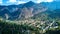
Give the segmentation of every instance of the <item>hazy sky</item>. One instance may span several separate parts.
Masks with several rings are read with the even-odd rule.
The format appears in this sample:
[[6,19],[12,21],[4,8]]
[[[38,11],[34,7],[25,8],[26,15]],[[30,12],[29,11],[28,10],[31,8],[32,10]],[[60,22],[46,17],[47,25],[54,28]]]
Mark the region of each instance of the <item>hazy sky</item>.
[[27,2],[32,1],[36,3],[45,2],[49,2],[56,1],[60,1],[58,0],[0,0],[0,5],[5,5],[16,4],[26,3]]

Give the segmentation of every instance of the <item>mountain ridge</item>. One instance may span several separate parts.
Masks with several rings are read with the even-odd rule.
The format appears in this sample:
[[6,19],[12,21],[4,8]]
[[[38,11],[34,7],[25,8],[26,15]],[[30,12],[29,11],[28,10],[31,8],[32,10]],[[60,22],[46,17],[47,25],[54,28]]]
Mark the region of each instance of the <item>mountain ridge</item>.
[[[22,16],[23,18],[28,18],[34,16],[35,14],[38,14],[38,13],[45,12],[46,10],[52,10],[52,11],[56,9],[59,9],[60,8],[60,6],[58,6],[58,3],[60,3],[60,2],[51,2],[51,3],[49,2],[49,3],[46,3],[46,2],[43,3],[43,2],[42,3],[39,3],[37,4],[31,1],[29,2],[24,4],[19,4],[19,5],[0,6],[0,16],[4,17],[5,16],[5,19],[6,19],[6,15],[5,14],[7,14],[9,16],[9,18],[7,18],[7,19],[12,19],[12,20],[15,20],[15,19],[21,19]],[[55,4],[57,3],[57,8]],[[50,7],[52,5],[52,7]],[[53,7],[53,6],[55,6]],[[55,7],[55,8],[54,7]],[[59,8],[58,7],[59,7]],[[3,15],[2,15],[3,14]],[[13,17],[12,17],[13,16]]]

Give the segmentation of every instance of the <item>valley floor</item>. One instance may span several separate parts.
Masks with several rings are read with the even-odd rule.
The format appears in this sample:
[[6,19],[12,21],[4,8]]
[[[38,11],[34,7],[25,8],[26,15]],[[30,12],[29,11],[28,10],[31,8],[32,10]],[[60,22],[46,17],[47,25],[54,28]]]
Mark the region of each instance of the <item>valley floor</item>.
[[51,31],[55,30],[58,30],[58,26],[59,27],[57,23],[53,20],[54,21],[45,21],[35,20],[31,19],[27,20],[13,21],[9,20],[0,19],[0,25],[1,29],[0,27],[0,33],[3,32],[5,34],[9,34],[7,33],[12,34],[38,34],[42,33],[40,34],[47,32],[49,30],[53,30]]

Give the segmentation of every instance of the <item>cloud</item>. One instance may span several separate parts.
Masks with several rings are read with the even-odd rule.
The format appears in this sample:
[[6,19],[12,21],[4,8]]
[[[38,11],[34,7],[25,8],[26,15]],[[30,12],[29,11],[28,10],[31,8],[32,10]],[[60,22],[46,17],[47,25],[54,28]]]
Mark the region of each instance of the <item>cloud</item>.
[[37,3],[44,2],[52,2],[54,0],[36,0]]
[[15,0],[10,0],[8,1],[7,2],[7,3],[12,4],[17,4],[15,5],[25,3],[27,2],[23,1],[19,1]]
[[17,4],[27,3],[26,2],[22,1],[17,1]]
[[43,1],[44,0],[36,0],[37,3],[39,3]]
[[54,0],[47,0],[44,2],[52,2]]
[[2,4],[2,0],[0,0],[0,4]]
[[6,2],[14,3],[17,1],[15,0],[10,0]]

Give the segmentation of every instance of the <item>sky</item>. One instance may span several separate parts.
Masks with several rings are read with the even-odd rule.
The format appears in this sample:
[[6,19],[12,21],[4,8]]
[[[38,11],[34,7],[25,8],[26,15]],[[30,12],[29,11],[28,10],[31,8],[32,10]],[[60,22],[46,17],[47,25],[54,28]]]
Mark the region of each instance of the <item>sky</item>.
[[36,2],[34,3],[46,2],[51,2],[56,1],[60,1],[60,0],[0,0],[0,5],[7,5],[16,4],[20,4],[25,3],[31,1]]

